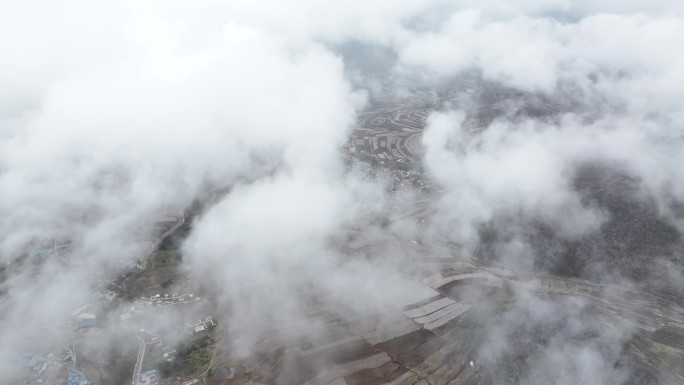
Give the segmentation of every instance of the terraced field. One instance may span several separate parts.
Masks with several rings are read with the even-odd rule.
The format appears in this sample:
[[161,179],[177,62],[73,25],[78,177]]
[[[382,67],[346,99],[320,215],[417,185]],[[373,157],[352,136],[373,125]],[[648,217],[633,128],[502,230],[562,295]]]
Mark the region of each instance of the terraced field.
[[424,152],[420,142],[428,117],[433,111],[456,105],[469,104],[467,116],[462,129],[466,132],[475,132],[487,126],[513,103],[519,104],[518,115],[541,116],[556,114],[568,108],[558,106],[540,98],[513,90],[473,81],[459,80],[448,85],[427,90],[416,91],[411,97],[405,98],[395,97],[377,101],[372,107],[359,116],[357,127],[352,133],[348,145],[349,154],[376,161],[392,163],[397,162],[410,163],[419,161]]
[[[420,224],[429,222],[434,210],[433,202],[436,191],[393,205],[389,222],[409,219],[418,224],[415,239],[397,247],[417,251],[406,264],[412,267],[419,283],[389,303],[380,301],[374,311],[361,314],[331,310],[312,312],[311,323],[292,325],[277,325],[271,334],[259,339],[256,353],[241,364],[249,368],[248,375],[226,383],[298,384],[345,385],[417,385],[525,383],[526,365],[545,342],[554,338],[558,325],[519,325],[510,337],[514,347],[493,362],[482,353],[484,345],[492,343],[492,333],[508,322],[508,315],[531,298],[549,303],[572,304],[581,303],[583,311],[576,317],[587,327],[587,332],[576,338],[594,338],[600,334],[622,341],[623,359],[630,362],[634,384],[654,383],[655,378],[664,378],[673,383],[684,382],[684,310],[672,300],[630,287],[601,285],[578,279],[511,270],[453,256],[421,238]],[[478,107],[468,115],[463,129],[473,133],[488,126],[501,112],[501,106],[513,99],[522,100],[521,113],[538,115],[557,114],[562,108],[531,96],[462,81],[454,88],[436,91],[438,102],[431,104],[425,95],[409,101],[384,100],[361,115],[348,143],[348,155],[393,171],[419,168],[423,151],[420,140],[430,113],[461,96],[476,100]],[[233,363],[227,351],[224,363],[219,359],[216,367]],[[225,382],[213,382],[209,376],[208,385]]]
[[[380,303],[375,313],[358,316],[347,313],[324,312],[315,316],[319,329],[311,329],[310,325],[280,325],[279,338],[264,338],[262,345],[265,353],[256,355],[250,364],[250,378],[258,383],[343,385],[398,384],[494,384],[504,376],[516,383],[524,373],[519,366],[535,348],[529,343],[535,339],[523,333],[547,333],[553,331],[522,331],[519,356],[508,357],[504,362],[490,365],[480,357],[480,350],[490,331],[506,319],[504,315],[525,295],[532,293],[550,300],[563,301],[573,297],[586,303],[587,313],[585,322],[598,330],[606,329],[608,333],[616,333],[628,343],[627,353],[642,376],[653,376],[657,373],[669,373],[675,381],[684,380],[684,309],[649,294],[618,286],[598,285],[582,280],[533,275],[500,268],[494,268],[454,260],[450,263],[435,260],[422,276],[424,286],[411,289],[395,303]],[[470,297],[464,293],[474,291],[486,294]]]

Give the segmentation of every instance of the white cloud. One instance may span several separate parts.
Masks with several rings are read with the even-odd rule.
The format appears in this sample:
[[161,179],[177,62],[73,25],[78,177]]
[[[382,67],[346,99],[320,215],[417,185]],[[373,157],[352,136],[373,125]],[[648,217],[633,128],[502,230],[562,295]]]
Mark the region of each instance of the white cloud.
[[[472,249],[478,248],[481,225],[500,217],[532,219],[551,226],[565,239],[577,239],[596,231],[609,217],[603,209],[585,201],[572,182],[579,165],[596,161],[618,166],[640,181],[640,197],[656,200],[660,216],[681,229],[684,224],[669,208],[684,192],[681,137],[684,56],[677,48],[684,37],[682,6],[676,1],[531,1],[312,1],[86,1],[17,1],[0,5],[0,191],[0,262],[14,261],[33,242],[57,238],[75,240],[74,267],[39,271],[29,280],[13,280],[4,306],[14,315],[0,320],[1,360],[38,326],[21,322],[40,311],[42,319],[58,322],[66,315],[64,309],[89,293],[93,267],[134,257],[152,216],[171,205],[185,206],[214,188],[228,191],[199,221],[185,248],[190,264],[218,289],[221,308],[233,306],[242,312],[233,318],[235,330],[249,330],[235,345],[247,352],[257,333],[269,327],[270,317],[299,314],[305,306],[303,292],[313,289],[336,298],[325,304],[359,312],[373,306],[364,294],[385,287],[387,299],[400,295],[401,277],[378,260],[340,259],[328,242],[342,227],[361,222],[379,233],[368,218],[383,208],[377,190],[344,173],[339,152],[365,101],[365,90],[354,90],[346,76],[345,59],[332,53],[332,45],[356,40],[397,54],[395,72],[450,76],[473,70],[497,85],[558,98],[575,110],[556,121],[528,118],[511,121],[503,117],[478,134],[463,134],[464,111],[433,113],[423,138],[428,172],[444,190],[436,222],[454,240]],[[502,243],[500,253],[522,259],[532,249],[521,236]],[[24,299],[46,292],[38,304]],[[594,357],[574,348],[560,351]],[[573,371],[563,378],[585,379]]]

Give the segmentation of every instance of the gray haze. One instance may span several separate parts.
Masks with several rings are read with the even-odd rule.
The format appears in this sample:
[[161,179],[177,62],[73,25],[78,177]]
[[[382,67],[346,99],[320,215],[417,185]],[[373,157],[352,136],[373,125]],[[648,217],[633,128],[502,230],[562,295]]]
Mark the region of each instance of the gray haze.
[[[6,267],[0,302],[0,373],[11,373],[9,362],[19,349],[38,350],[64,343],[65,321],[99,281],[94,271],[129,265],[139,257],[151,235],[149,225],[170,210],[205,203],[181,249],[194,278],[213,298],[232,337],[227,342],[238,355],[248,355],[259,337],[276,323],[306,322],[312,308],[341,309],[359,315],[402,296],[406,289],[416,284],[402,248],[378,247],[375,256],[346,252],[339,244],[340,232],[350,229],[363,231],[362,243],[379,244],[391,239],[412,240],[415,224],[410,220],[387,227],[377,223],[391,199],[382,180],[366,180],[344,166],[343,148],[359,114],[386,91],[383,80],[401,78],[418,85],[445,82],[464,74],[498,86],[551,100],[563,107],[554,117],[523,115],[518,105],[510,105],[481,133],[462,129],[475,101],[466,99],[441,105],[429,118],[422,141],[425,151],[423,167],[439,192],[433,217],[423,229],[425,238],[454,248],[459,259],[475,255],[509,267],[647,287],[683,299],[684,269],[682,254],[684,175],[684,50],[684,6],[679,1],[443,1],[439,0],[347,1],[65,1],[4,1],[0,6],[0,262]],[[582,328],[583,302],[556,303],[542,298],[527,298],[483,346],[479,360],[496,364],[513,345],[515,324],[560,330],[541,351],[534,352],[521,382],[532,384],[629,384],[631,362],[614,366],[630,328],[615,334]],[[53,259],[37,266],[22,258],[54,242],[71,244],[68,265]],[[103,347],[119,338],[114,334],[102,336]],[[612,185],[608,193],[595,185]]]

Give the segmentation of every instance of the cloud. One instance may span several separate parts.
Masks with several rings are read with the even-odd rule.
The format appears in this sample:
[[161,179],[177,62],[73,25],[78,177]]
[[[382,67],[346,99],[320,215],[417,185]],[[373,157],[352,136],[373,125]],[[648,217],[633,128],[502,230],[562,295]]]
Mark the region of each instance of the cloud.
[[[227,189],[242,183],[229,198],[233,204],[221,203],[209,217],[218,221],[224,205],[243,205],[237,219],[251,220],[251,225],[228,221],[203,235],[198,237],[214,245],[213,230],[236,226],[241,243],[267,230],[266,243],[253,238],[255,248],[243,260],[259,261],[259,253],[288,248],[294,257],[307,237],[323,237],[336,222],[332,216],[342,211],[337,198],[341,165],[337,152],[346,139],[346,130],[353,123],[356,109],[364,104],[364,94],[352,90],[344,77],[342,61],[316,42],[295,46],[269,29],[260,29],[228,19],[203,29],[205,7],[190,7],[201,15],[176,15],[178,4],[170,4],[158,13],[139,5],[90,5],[98,11],[82,23],[79,15],[63,11],[80,4],[65,4],[53,16],[63,15],[70,27],[35,43],[28,35],[24,47],[13,45],[16,50],[33,47],[36,57],[13,55],[13,61],[3,63],[3,73],[17,72],[16,62],[50,59],[37,67],[23,68],[12,89],[2,89],[17,96],[3,113],[0,167],[1,258],[4,266],[18,277],[29,275],[32,279],[12,279],[4,312],[22,316],[3,318],[3,336],[41,334],[35,325],[22,324],[20,319],[41,311],[43,322],[60,323],[87,296],[98,279],[89,272],[107,265],[124,265],[138,258],[143,250],[139,242],[151,239],[151,224],[172,207],[184,207],[213,190]],[[69,268],[30,270],[20,257],[53,240],[71,243]],[[48,302],[60,301],[59,309],[20,299],[34,296],[38,286]],[[19,4],[12,12],[18,17],[34,11]],[[38,8],[36,14],[55,22],[48,14],[52,8]],[[204,268],[223,261],[213,260],[197,258]],[[286,202],[292,199],[317,205],[309,208]],[[13,354],[14,343],[3,346],[2,356]],[[65,339],[67,335],[55,335],[45,341]],[[88,44],[108,45],[90,51]],[[300,230],[290,237],[279,232]],[[59,280],[50,279],[51,274],[62,274]],[[282,208],[273,218],[270,209]],[[64,285],[67,276],[73,284]]]
[[[600,280],[623,280],[633,272],[657,290],[681,290],[681,204],[684,182],[681,136],[684,56],[676,48],[684,36],[681,4],[674,1],[629,2],[549,1],[345,1],[186,1],[120,2],[70,0],[62,3],[32,1],[0,5],[0,197],[0,259],[8,276],[3,291],[0,358],[2,362],[27,340],[39,347],[66,340],[63,327],[47,330],[41,322],[60,325],[100,280],[91,272],[135,261],[152,237],[154,219],[199,201],[204,205],[182,250],[194,279],[206,286],[226,320],[235,350],[248,355],[258,338],[277,321],[312,322],[307,315],[313,306],[361,314],[398,299],[412,281],[411,251],[386,245],[393,240],[410,241],[421,228],[434,243],[443,235],[461,251],[525,269],[539,269]],[[387,79],[404,78],[407,92],[453,81],[466,74],[477,82],[475,93],[442,103],[431,114],[422,138],[426,176],[437,185],[436,212],[425,226],[408,220],[386,225],[387,203],[400,198],[381,192],[386,181],[369,181],[345,167],[343,147],[360,111],[387,90]],[[559,339],[528,368],[526,382],[621,382],[624,372],[608,378],[600,372],[618,356],[617,341],[602,335],[586,344]],[[493,123],[470,130],[485,91],[518,98],[499,103]],[[54,259],[37,267],[24,257],[55,241],[69,243],[68,265]],[[539,325],[563,321],[542,311],[555,305],[533,299],[510,316],[516,322],[530,318]],[[555,112],[542,116],[527,112],[529,102],[556,104]],[[360,230],[356,244],[373,246],[372,252],[344,244],[348,229]],[[561,329],[578,328],[573,317]],[[578,360],[562,361],[569,354]]]

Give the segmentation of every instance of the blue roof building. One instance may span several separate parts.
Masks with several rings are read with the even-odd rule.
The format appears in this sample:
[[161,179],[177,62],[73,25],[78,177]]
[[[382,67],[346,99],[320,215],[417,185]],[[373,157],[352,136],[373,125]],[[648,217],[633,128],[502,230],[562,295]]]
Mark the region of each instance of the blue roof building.
[[142,385],[157,385],[157,379],[156,370],[150,370],[146,372],[145,372],[140,375],[140,378]]
[[79,376],[77,372],[71,371],[69,371],[68,374],[67,381],[67,385],[77,385],[78,380]]
[[157,371],[154,369],[150,370],[149,370],[144,373],[140,375],[140,382],[144,385],[156,385],[158,384],[157,379]]
[[79,325],[80,328],[89,328],[97,326],[96,322],[94,321],[83,321],[85,322],[80,322]]
[[68,374],[67,381],[67,385],[89,385],[90,383],[85,374],[80,373],[76,371],[69,371]]

